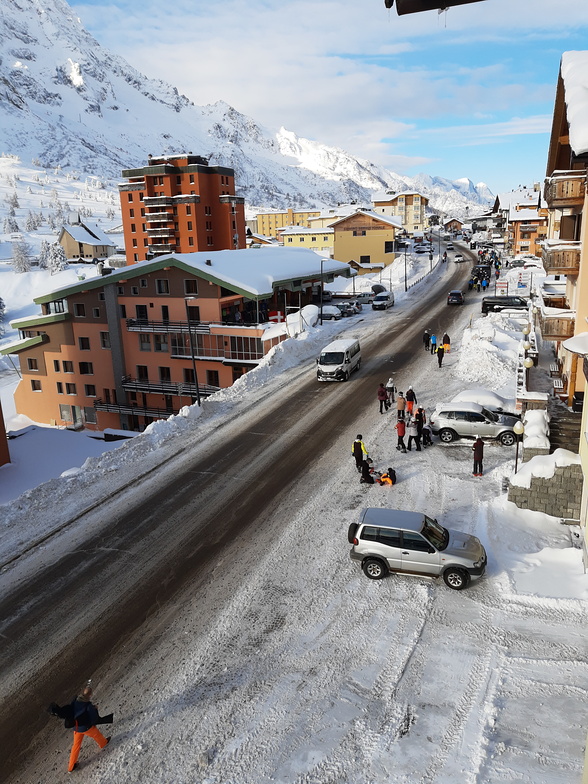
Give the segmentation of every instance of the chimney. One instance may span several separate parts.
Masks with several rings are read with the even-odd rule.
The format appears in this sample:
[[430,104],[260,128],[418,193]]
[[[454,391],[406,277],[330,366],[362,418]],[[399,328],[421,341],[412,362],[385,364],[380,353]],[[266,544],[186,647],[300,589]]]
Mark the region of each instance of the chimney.
[[210,259],[206,259],[205,264],[209,266],[212,266],[212,261]]

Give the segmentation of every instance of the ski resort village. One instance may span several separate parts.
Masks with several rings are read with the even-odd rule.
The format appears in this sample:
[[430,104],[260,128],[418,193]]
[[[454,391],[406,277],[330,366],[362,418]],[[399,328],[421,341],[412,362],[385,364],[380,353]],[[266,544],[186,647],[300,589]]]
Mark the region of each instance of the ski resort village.
[[[62,0],[18,0],[0,13],[0,677],[2,782],[57,784],[70,776],[92,784],[588,784],[588,404],[588,52],[574,45],[588,29],[588,10],[577,0],[556,27],[547,0],[523,0],[511,11],[504,0],[370,0],[348,30],[353,4],[343,0],[329,35],[325,3],[316,4],[317,39],[301,2],[166,9],[177,40],[154,41],[162,10],[148,1],[140,19],[127,0],[71,6]],[[256,87],[242,96],[263,114],[259,122],[230,105],[240,69]],[[539,86],[526,71],[543,37],[552,49]],[[413,94],[390,93],[394,114],[380,108],[391,74],[402,74]],[[487,116],[464,72],[505,87],[488,93]],[[529,41],[505,49],[514,25],[531,17]],[[191,94],[201,57],[210,58],[209,82],[199,73],[206,105]],[[302,62],[313,46],[331,53],[315,62],[309,84]],[[267,119],[292,111],[306,137]],[[524,133],[528,139],[505,167],[498,159]],[[255,70],[255,52],[267,59],[267,86]],[[223,27],[225,54],[207,47]],[[454,135],[444,154],[439,138],[451,128]],[[485,125],[476,143],[467,141],[476,123]],[[100,33],[129,59],[99,43]],[[356,94],[336,93],[337,78]]]

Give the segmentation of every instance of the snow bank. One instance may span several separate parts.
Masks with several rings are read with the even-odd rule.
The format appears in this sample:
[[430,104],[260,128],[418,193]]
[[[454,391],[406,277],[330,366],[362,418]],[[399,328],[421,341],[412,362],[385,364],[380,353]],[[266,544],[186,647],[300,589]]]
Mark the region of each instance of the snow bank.
[[464,331],[458,362],[455,368],[456,375],[469,383],[473,383],[494,389],[512,385],[516,372],[520,334],[515,333],[516,325],[507,317],[497,313],[474,320],[472,328]]
[[554,476],[556,468],[572,465],[581,465],[580,455],[561,448],[548,455],[539,455],[534,457],[528,462],[523,464],[519,471],[511,477],[510,484],[521,487],[530,488],[532,477],[551,478]]
[[523,444],[525,448],[541,449],[550,449],[549,432],[549,416],[546,410],[536,409],[538,410],[527,410],[523,422],[525,429],[523,440]]

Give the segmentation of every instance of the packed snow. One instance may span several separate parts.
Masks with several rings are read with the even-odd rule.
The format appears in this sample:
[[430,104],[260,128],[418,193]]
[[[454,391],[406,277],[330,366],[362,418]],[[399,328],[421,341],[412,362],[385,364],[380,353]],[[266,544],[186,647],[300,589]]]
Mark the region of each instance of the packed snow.
[[[157,638],[157,644],[130,659],[117,673],[94,673],[99,706],[115,713],[112,744],[102,753],[87,740],[80,759],[85,782],[154,782],[342,784],[397,782],[516,781],[543,784],[579,782],[587,723],[585,712],[588,664],[583,636],[588,606],[588,585],[579,550],[560,520],[513,506],[501,490],[503,478],[513,478],[514,450],[486,443],[483,478],[471,477],[471,442],[460,441],[401,456],[393,448],[394,411],[379,415],[375,388],[373,408],[365,412],[362,433],[378,469],[395,466],[399,482],[394,488],[359,486],[349,449],[356,431],[334,435],[332,450],[287,499],[263,553],[253,542],[251,557],[235,575],[225,574],[205,596],[189,596],[144,626],[145,639]],[[430,270],[428,258],[410,257],[410,288],[404,293],[403,263],[385,271],[397,303],[387,314],[365,308],[358,316],[314,326],[304,319],[304,331],[276,346],[263,361],[229,388],[167,420],[154,423],[144,433],[98,457],[72,453],[73,462],[58,468],[62,475],[34,489],[36,465],[26,466],[25,449],[41,452],[34,439],[40,430],[50,432],[52,462],[73,447],[63,437],[91,444],[86,435],[36,427],[22,435],[22,462],[0,469],[0,479],[31,473],[31,490],[2,507],[1,562],[29,549],[34,558],[34,544],[93,502],[114,493],[191,442],[196,427],[203,444],[221,417],[252,417],[257,402],[314,373],[314,361],[321,347],[337,336],[356,335],[365,341],[392,319],[407,319],[424,286],[435,285],[445,297],[443,263]],[[489,554],[488,572],[479,583],[460,594],[425,578],[394,576],[380,582],[368,581],[349,557],[345,529],[368,504],[428,511],[444,524],[479,536]],[[395,383],[400,390],[412,385],[427,412],[464,389],[488,388],[509,399],[515,395],[513,368],[524,319],[500,314],[478,317],[480,294],[472,293],[451,338],[451,351],[440,371],[435,357],[423,351]],[[63,780],[70,734],[50,723],[42,748],[33,756],[25,776],[49,784]],[[367,288],[381,276],[337,280],[331,288]],[[211,613],[206,635],[195,636],[195,613]],[[308,542],[308,521],[319,519],[311,549]],[[422,324],[441,334],[444,324]],[[382,381],[390,374],[383,364]]]

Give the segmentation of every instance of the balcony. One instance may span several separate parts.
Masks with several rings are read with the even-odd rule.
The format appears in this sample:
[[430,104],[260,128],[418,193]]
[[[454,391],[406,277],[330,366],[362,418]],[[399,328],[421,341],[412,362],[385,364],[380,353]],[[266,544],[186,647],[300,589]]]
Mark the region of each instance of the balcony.
[[174,203],[174,199],[172,197],[160,196],[155,197],[145,197],[143,201],[146,207],[165,206],[169,206]]
[[542,254],[543,265],[548,275],[578,275],[580,267],[581,243],[573,241],[554,244],[547,244],[543,247]]
[[133,332],[142,332],[166,334],[173,333],[182,333],[189,334],[190,330],[193,334],[210,334],[210,323],[206,322],[192,322],[188,325],[188,321],[154,321],[138,319],[127,319],[126,323],[128,331]]
[[158,238],[161,237],[174,237],[175,233],[173,226],[168,228],[148,228],[147,233],[148,237]]
[[167,243],[161,243],[157,244],[153,244],[148,246],[149,253],[156,254],[161,254],[172,253],[175,249],[175,244]]
[[586,171],[582,170],[577,171],[559,172],[556,173],[546,181],[545,196],[550,209],[559,207],[580,206],[583,204],[586,190]]
[[567,311],[567,313],[552,314],[539,311],[539,322],[541,334],[544,340],[555,341],[563,341],[573,336],[575,329],[575,311]]
[[[128,391],[158,394],[180,397],[196,397],[197,388],[195,384],[189,383],[177,383],[169,381],[157,381],[146,379],[136,379],[126,375],[122,380],[123,388]],[[201,396],[207,396],[219,391],[219,387],[199,383],[198,388]]]
[[162,212],[155,212],[153,213],[147,213],[144,217],[147,223],[161,222],[174,222],[174,217],[172,213]]
[[107,403],[98,398],[94,403],[94,410],[127,415],[141,416],[153,419],[164,419],[178,413],[181,407],[172,407],[165,409],[154,407],[126,405],[121,405],[114,403]]

